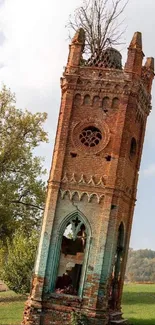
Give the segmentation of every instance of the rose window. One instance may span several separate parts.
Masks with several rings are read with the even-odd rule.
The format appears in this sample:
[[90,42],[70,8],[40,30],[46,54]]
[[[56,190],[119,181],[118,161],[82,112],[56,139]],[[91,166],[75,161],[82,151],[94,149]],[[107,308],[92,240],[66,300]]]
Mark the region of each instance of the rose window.
[[94,147],[99,144],[102,138],[102,136],[101,131],[97,128],[93,126],[89,126],[85,128],[81,131],[81,132],[79,137],[82,144],[83,144],[88,147]]

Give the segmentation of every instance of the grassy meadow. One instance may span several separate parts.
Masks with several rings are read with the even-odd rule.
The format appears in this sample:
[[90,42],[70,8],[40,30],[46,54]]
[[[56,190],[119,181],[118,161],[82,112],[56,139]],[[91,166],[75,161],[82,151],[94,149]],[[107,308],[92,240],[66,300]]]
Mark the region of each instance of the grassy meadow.
[[129,320],[131,324],[136,325],[155,325],[155,284],[127,284],[129,285],[124,285],[124,291],[122,305],[122,310],[125,318]]
[[26,297],[22,295],[19,295],[15,293],[12,291],[7,291],[5,292],[0,292],[0,325],[20,325],[22,317],[24,306],[24,302],[26,301]]
[[[123,302],[122,303],[124,318],[127,318],[131,324],[136,325],[155,325],[155,284],[129,284],[124,286]],[[18,295],[11,291],[5,292],[0,292],[0,325],[20,325],[22,317],[24,307],[24,303],[26,299],[26,296]]]

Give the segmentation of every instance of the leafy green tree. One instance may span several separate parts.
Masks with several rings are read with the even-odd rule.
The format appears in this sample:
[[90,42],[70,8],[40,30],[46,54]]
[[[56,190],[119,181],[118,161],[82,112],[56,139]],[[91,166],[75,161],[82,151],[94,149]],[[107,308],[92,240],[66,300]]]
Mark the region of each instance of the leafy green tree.
[[42,127],[47,117],[47,113],[37,113],[33,114],[27,110],[23,111],[17,108],[16,107],[16,102],[15,95],[11,93],[11,91],[4,86],[0,92],[0,238],[3,243],[5,243],[7,237],[11,238],[16,228],[22,227],[25,232],[29,234],[35,226],[38,227],[44,205],[45,197],[45,185],[42,179],[42,177],[45,172],[42,166],[42,158],[34,156],[34,150],[41,142],[47,142],[47,134]]
[[38,241],[38,232],[34,229],[29,237],[19,228],[14,234],[12,240],[8,239],[7,244],[5,250],[1,251],[1,259],[3,262],[3,268],[0,274],[2,281],[3,279],[10,289],[18,293],[28,293],[30,290],[30,281],[34,264],[36,252]]
[[129,250],[128,259],[126,273],[126,280],[130,281],[131,282],[155,282],[155,251],[149,250],[150,249],[139,250],[135,250],[131,249]]

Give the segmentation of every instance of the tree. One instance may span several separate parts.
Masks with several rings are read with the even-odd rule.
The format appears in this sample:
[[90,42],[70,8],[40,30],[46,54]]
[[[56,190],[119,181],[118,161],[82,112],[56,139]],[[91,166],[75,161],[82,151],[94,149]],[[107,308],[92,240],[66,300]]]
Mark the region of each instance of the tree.
[[18,229],[14,234],[12,240],[8,239],[6,249],[0,252],[1,258],[3,265],[1,273],[0,272],[1,279],[3,279],[10,289],[18,293],[28,293],[30,290],[30,281],[32,274],[38,241],[38,232],[35,230],[32,231],[31,236],[27,236],[22,230],[23,229]]
[[16,108],[16,102],[15,95],[11,93],[11,91],[4,86],[0,93],[0,239],[5,243],[7,237],[11,237],[16,229],[22,226],[22,227],[27,234],[30,233],[34,226],[38,226],[44,205],[45,195],[45,185],[41,178],[45,172],[42,166],[42,158],[34,156],[34,149],[42,142],[47,142],[47,134],[43,129],[43,123],[45,122],[47,115],[46,113],[39,113],[33,114],[27,110],[23,111]]
[[139,250],[135,250],[131,249],[129,250],[128,259],[126,273],[126,280],[130,281],[131,282],[154,282],[155,280],[155,251],[149,250],[150,249]]
[[80,28],[84,29],[85,35],[85,52],[89,55],[100,55],[102,51],[108,47],[119,45],[124,31],[120,28],[123,22],[122,20],[120,23],[119,18],[123,12],[129,0],[84,0],[82,5],[75,10],[74,17],[70,16],[68,24],[69,29],[76,31]]

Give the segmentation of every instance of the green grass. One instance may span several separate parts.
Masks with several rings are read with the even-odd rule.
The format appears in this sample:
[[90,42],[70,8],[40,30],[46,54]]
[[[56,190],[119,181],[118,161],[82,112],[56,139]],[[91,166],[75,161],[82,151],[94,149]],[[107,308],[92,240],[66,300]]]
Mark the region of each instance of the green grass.
[[128,285],[124,285],[124,291],[122,305],[123,316],[129,320],[131,324],[138,325],[155,325],[155,284],[132,284]]
[[[122,305],[123,316],[129,320],[131,324],[138,325],[155,325],[155,284],[151,285],[145,284],[130,284],[124,286],[123,302]],[[0,325],[20,325],[24,308],[24,303],[26,300],[26,296],[18,295],[11,291],[10,291],[0,293]]]
[[0,325],[20,325],[24,308],[24,301],[26,301],[26,297],[22,295],[18,295],[12,291],[7,291],[5,292],[0,292]]

